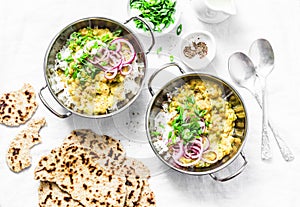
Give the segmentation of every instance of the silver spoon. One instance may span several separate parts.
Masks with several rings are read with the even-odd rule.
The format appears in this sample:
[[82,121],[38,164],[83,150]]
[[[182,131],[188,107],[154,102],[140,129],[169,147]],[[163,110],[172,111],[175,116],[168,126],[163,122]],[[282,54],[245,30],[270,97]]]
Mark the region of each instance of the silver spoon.
[[[253,62],[256,67],[256,72],[258,76],[262,81],[261,80],[262,86],[262,105],[261,103],[263,110],[263,136],[267,137],[267,126],[268,122],[266,113],[266,80],[269,74],[273,71],[274,67],[274,53],[271,45],[268,40],[262,39],[256,39],[252,44],[249,51],[249,55]],[[277,143],[282,154],[282,155],[286,161],[289,161],[294,159],[294,157],[292,153],[280,136],[278,136],[278,133],[275,133],[274,136]],[[272,130],[272,125],[271,128]]]
[[[262,104],[258,95],[255,91],[255,85],[256,77],[255,68],[253,63],[249,58],[248,56],[243,53],[238,52],[233,54],[232,54],[229,59],[228,65],[229,73],[232,79],[237,85],[246,89],[254,96],[257,102],[262,109]],[[290,161],[294,159],[293,155],[285,143],[279,135],[273,126],[270,122],[268,124],[275,138],[283,156],[286,161]]]
[[262,159],[269,160],[272,156],[270,152],[270,147],[268,133],[268,129],[267,125],[268,121],[267,106],[267,97],[266,92],[267,94],[266,88],[267,78],[272,71],[273,71],[274,65],[274,54],[272,49],[268,43],[268,42],[262,39],[261,39],[254,41],[250,48],[249,52],[250,56],[254,62],[256,67],[255,68],[256,73],[259,78],[261,83],[262,103],[262,109],[263,113],[262,122],[262,155],[261,153]]
[[[256,72],[255,67],[253,63],[249,58],[248,56],[243,53],[239,52],[237,52],[230,56],[228,65],[231,78],[239,85],[249,90],[254,96],[258,96],[257,94],[250,90],[250,88],[254,88],[256,77]],[[267,134],[267,130],[263,130],[262,138],[261,151],[261,158],[266,160],[271,158],[272,156],[269,141]],[[263,117],[263,121],[266,121],[265,116],[265,118]],[[262,115],[264,116],[265,114]]]

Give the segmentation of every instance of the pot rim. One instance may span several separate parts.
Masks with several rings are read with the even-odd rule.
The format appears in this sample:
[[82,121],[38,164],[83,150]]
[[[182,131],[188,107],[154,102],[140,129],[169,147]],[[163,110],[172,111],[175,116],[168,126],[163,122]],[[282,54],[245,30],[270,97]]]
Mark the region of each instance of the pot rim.
[[[239,155],[243,153],[242,150],[244,147],[245,143],[247,139],[248,131],[248,116],[247,111],[244,100],[242,98],[239,92],[230,84],[226,81],[214,75],[198,72],[187,72],[169,81],[155,93],[147,107],[145,122],[146,132],[148,140],[149,143],[156,156],[166,165],[174,170],[184,174],[194,175],[198,176],[203,175],[209,175],[217,172],[225,168],[233,162]],[[198,172],[185,170],[178,168],[167,161],[158,153],[151,139],[150,130],[148,124],[152,106],[155,103],[158,96],[164,89],[172,83],[189,76],[194,76],[205,77],[213,80],[223,84],[226,86],[239,98],[242,105],[244,109],[245,115],[245,125],[244,130],[245,130],[243,138],[242,143],[238,150],[235,154],[222,164],[221,165],[209,170],[205,171],[200,171]]]
[[[145,51],[145,49],[133,31],[123,23],[111,18],[93,16],[95,17],[87,17],[79,19],[70,23],[58,32],[52,39],[50,43],[47,48],[44,58],[43,68],[44,70],[44,77],[46,81],[46,83],[52,96],[58,102],[60,106],[69,112],[85,118],[89,118],[94,119],[110,117],[121,112],[130,106],[138,97],[142,90],[144,84],[147,71],[148,61],[146,57],[147,57],[147,53],[143,51]],[[137,42],[140,48],[143,52],[145,55],[144,63],[145,65],[144,75],[141,81],[141,84],[139,88],[133,98],[132,98],[122,107],[121,108],[111,112],[111,113],[96,115],[92,115],[81,113],[72,109],[71,109],[63,104],[58,98],[53,91],[51,87],[51,85],[47,76],[48,58],[53,45],[62,33],[69,28],[78,23],[86,21],[90,21],[92,20],[96,20],[109,21],[114,23],[126,29],[132,36]]]

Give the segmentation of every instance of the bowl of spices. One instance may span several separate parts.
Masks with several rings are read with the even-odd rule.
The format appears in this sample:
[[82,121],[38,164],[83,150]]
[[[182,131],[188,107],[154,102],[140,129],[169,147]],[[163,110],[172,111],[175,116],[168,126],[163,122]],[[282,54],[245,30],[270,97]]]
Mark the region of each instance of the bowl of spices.
[[181,43],[180,52],[181,60],[190,68],[196,70],[202,69],[209,65],[214,58],[216,53],[216,45],[215,40],[212,34],[206,31],[198,31],[187,34],[185,37],[184,36]]

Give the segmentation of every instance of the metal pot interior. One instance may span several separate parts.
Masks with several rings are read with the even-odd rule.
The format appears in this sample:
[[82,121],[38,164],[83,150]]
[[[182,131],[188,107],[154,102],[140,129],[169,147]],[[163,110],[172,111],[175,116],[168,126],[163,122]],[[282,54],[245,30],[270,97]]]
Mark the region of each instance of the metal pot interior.
[[[93,18],[87,18],[76,21],[67,26],[61,31],[55,37],[50,44],[46,53],[44,61],[44,66],[45,78],[48,86],[52,95],[61,106],[66,109],[76,114],[84,117],[93,118],[101,118],[113,115],[123,110],[128,106],[136,99],[140,92],[143,84],[147,66],[147,62],[146,55],[142,46],[136,36],[127,27],[120,23],[116,21],[107,18],[99,17],[95,17]],[[134,94],[132,93],[126,95],[126,99],[118,103],[117,110],[114,110],[107,113],[106,114],[94,115],[85,114],[82,112],[74,110],[72,106],[68,106],[64,101],[58,98],[59,93],[53,90],[53,85],[51,81],[49,81],[53,74],[51,70],[54,66],[57,53],[59,52],[66,43],[68,39],[72,33],[86,27],[95,28],[107,28],[111,31],[122,30],[121,36],[127,38],[133,46],[136,53],[137,62],[144,75],[140,77],[135,79],[135,83],[137,83],[139,87],[138,92]]]
[[[195,175],[201,175],[213,173],[218,171],[230,164],[238,155],[241,151],[244,145],[246,136],[247,128],[247,116],[244,104],[239,94],[228,84],[222,80],[216,77],[210,75],[204,74],[194,73],[190,73],[176,78],[165,85],[160,91],[156,93],[148,107],[146,119],[146,123],[147,135],[151,146],[156,155],[167,165],[172,168],[180,172]],[[160,155],[158,151],[153,143],[153,138],[151,135],[155,130],[155,118],[162,109],[162,103],[167,101],[167,93],[173,92],[191,79],[196,79],[213,81],[223,88],[223,92],[222,97],[232,104],[232,108],[239,106],[241,110],[236,114],[238,118],[235,122],[234,132],[233,136],[241,138],[242,142],[237,151],[226,156],[214,164],[208,167],[194,168],[196,167],[182,167],[176,164],[169,153],[169,155]]]

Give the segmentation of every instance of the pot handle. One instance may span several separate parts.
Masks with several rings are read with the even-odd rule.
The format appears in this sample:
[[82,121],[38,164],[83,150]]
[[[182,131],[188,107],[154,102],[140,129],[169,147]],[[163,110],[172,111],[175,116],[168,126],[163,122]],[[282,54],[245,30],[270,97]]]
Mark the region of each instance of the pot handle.
[[248,162],[246,159],[245,155],[244,155],[242,151],[240,154],[242,157],[244,161],[243,165],[234,173],[233,174],[228,176],[229,177],[220,178],[213,174],[209,174],[211,177],[212,178],[216,181],[223,182],[230,180],[240,174],[245,168]]
[[185,72],[177,63],[173,62],[170,63],[168,63],[163,65],[153,73],[150,77],[148,81],[148,89],[151,95],[154,96],[155,93],[152,88],[151,84],[156,75],[161,71],[167,68],[172,66],[176,66],[180,71],[183,75]]
[[155,40],[153,32],[150,26],[146,21],[139,17],[135,16],[133,17],[132,17],[124,22],[124,24],[126,24],[131,21],[134,20],[139,20],[144,23],[149,30],[151,36],[151,40],[152,42],[150,46],[146,52],[147,55],[152,49],[155,44]]
[[38,94],[40,99],[46,108],[55,115],[60,118],[66,118],[72,115],[72,112],[69,111],[65,114],[61,114],[56,111],[52,108],[51,107],[47,102],[43,96],[42,93],[43,90],[49,86],[47,85],[43,87],[42,87],[39,92]]

